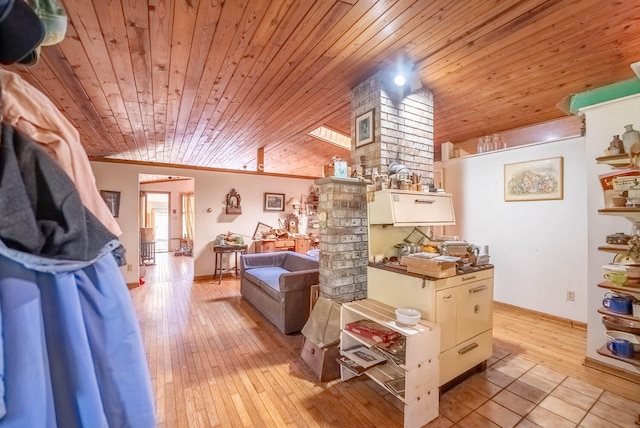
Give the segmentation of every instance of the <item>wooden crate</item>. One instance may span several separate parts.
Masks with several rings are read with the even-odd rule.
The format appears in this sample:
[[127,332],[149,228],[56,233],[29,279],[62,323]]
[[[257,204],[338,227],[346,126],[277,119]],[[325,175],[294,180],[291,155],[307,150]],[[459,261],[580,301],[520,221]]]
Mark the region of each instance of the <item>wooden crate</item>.
[[457,274],[455,262],[439,261],[431,259],[414,257],[402,257],[402,264],[407,266],[407,272],[411,273],[415,273],[437,278],[444,278],[454,276]]
[[340,378],[340,373],[339,364],[336,360],[339,356],[339,351],[338,344],[332,345],[325,348],[320,348],[312,342],[303,336],[303,345],[301,353],[302,358],[312,370],[320,382],[326,382]]

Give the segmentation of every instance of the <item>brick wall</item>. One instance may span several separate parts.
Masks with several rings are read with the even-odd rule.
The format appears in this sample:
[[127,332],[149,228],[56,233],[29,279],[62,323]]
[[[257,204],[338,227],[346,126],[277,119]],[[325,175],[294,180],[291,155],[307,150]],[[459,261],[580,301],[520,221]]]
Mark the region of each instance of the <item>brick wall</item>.
[[319,247],[320,251],[320,264],[319,271],[321,296],[339,302],[347,302],[359,299],[366,298],[366,278],[368,259],[368,231],[367,222],[366,187],[365,183],[356,179],[347,179],[328,177],[315,181],[319,189],[319,204],[318,209],[320,221]]
[[[428,90],[424,89],[403,97],[385,88],[390,78],[387,72],[381,71],[357,85],[352,91],[352,163],[360,165],[361,156],[365,156],[366,168],[377,168],[379,173],[386,173],[390,164],[398,162],[407,166],[414,172],[421,175],[425,184],[433,178],[434,149],[433,144],[433,96]],[[355,147],[355,119],[362,114],[374,109],[374,142],[360,147]]]

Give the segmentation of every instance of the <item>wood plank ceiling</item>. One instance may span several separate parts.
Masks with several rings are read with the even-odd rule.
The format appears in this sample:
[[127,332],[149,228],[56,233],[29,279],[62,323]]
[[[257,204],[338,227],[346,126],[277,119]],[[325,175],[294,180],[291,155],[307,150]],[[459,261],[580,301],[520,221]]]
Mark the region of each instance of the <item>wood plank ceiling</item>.
[[453,142],[564,117],[555,104],[570,94],[635,77],[629,65],[640,60],[640,0],[396,0],[62,0],[70,21],[66,39],[56,46],[44,47],[39,63],[31,67],[11,67],[52,98],[79,130],[89,157],[188,166],[256,170],[257,149],[264,148],[266,172],[319,176],[323,165],[335,154],[348,159],[350,152],[305,134],[321,124],[350,136],[351,130],[350,88],[403,55],[416,64],[423,85],[435,94],[435,143]]

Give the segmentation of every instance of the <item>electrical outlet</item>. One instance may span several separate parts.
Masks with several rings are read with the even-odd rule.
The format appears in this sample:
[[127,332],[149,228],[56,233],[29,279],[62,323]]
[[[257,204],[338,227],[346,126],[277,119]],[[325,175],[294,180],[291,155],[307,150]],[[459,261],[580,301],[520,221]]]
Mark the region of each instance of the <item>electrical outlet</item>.
[[127,264],[127,271],[133,271],[133,265],[131,264]]
[[567,291],[566,298],[567,301],[575,301],[575,292],[573,291]]

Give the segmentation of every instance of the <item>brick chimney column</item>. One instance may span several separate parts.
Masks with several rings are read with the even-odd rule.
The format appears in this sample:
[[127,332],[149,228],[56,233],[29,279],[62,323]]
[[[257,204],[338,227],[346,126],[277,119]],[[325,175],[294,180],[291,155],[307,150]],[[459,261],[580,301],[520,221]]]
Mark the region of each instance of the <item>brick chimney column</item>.
[[319,246],[321,256],[319,271],[321,297],[333,300],[341,303],[366,298],[367,294],[368,234],[366,191],[366,183],[357,179],[345,178],[325,177],[315,182],[319,189],[319,203],[318,212],[320,221]]

